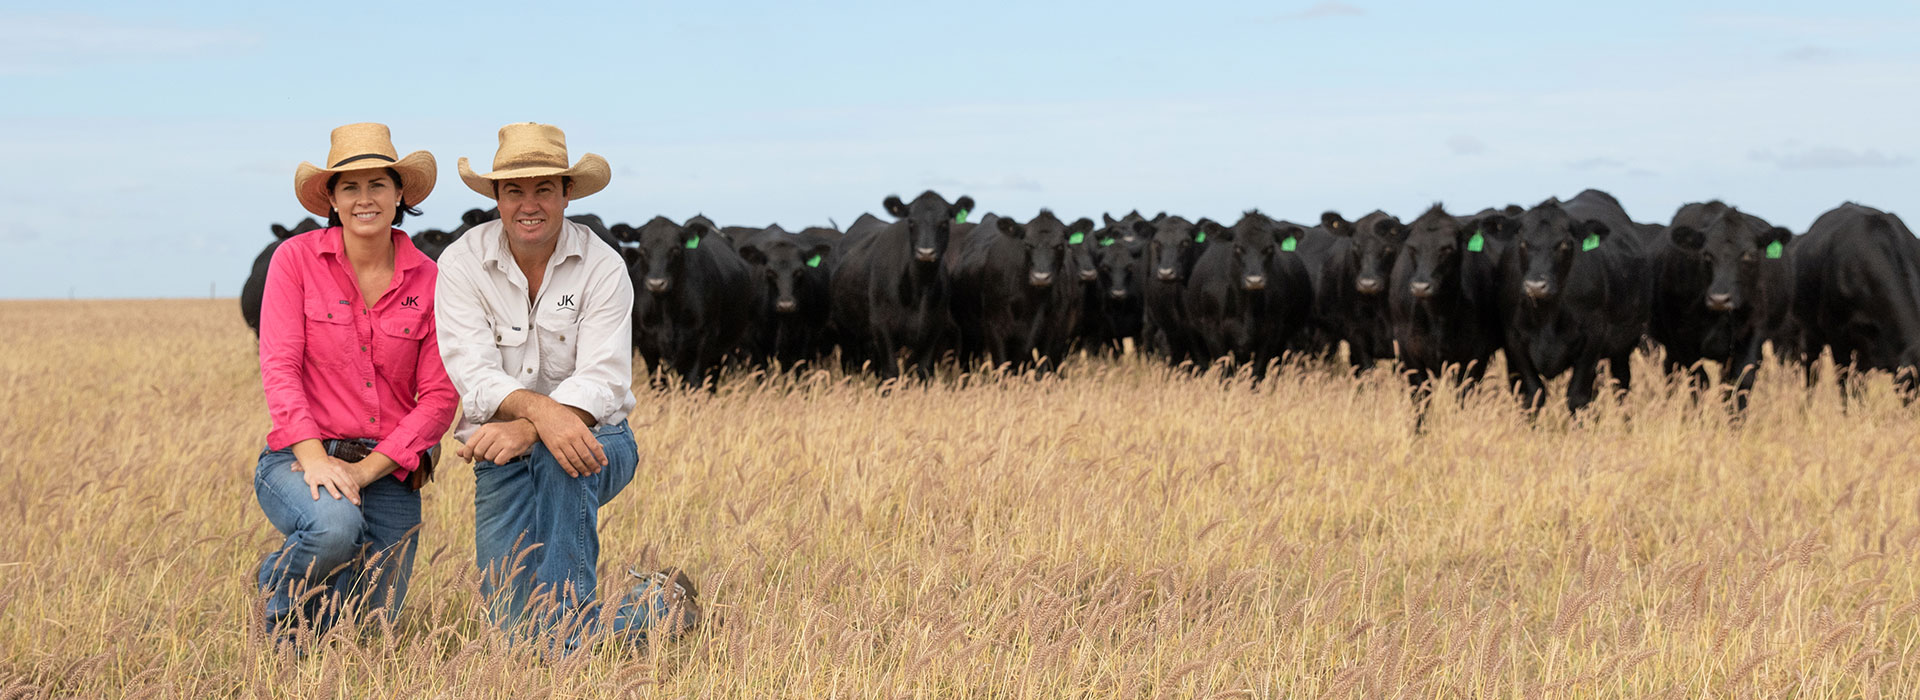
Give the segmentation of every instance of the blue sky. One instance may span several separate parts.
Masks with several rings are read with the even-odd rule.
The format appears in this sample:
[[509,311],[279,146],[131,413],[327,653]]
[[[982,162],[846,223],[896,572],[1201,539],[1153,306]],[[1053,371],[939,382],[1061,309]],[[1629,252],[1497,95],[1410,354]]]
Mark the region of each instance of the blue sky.
[[0,46],[0,209],[0,298],[234,296],[273,224],[304,217],[289,188],[296,164],[324,159],[330,129],[357,120],[389,123],[401,150],[429,149],[441,163],[438,187],[408,230],[451,226],[462,210],[491,204],[461,185],[453,164],[463,155],[487,168],[500,124],[536,120],[562,126],[575,153],[601,153],[616,169],[610,187],[569,210],[623,222],[704,213],[727,225],[848,223],[889,194],[971,194],[983,210],[1026,217],[1047,206],[1067,218],[1138,209],[1230,219],[1252,206],[1294,221],[1381,208],[1409,218],[1437,200],[1463,211],[1603,188],[1617,195],[1637,220],[1665,222],[1682,203],[1718,198],[1799,232],[1827,208],[1849,200],[1920,217],[1920,4],[1735,2],[1415,3],[1348,1],[1287,3],[770,3],[460,4],[85,3],[0,9],[11,40]]

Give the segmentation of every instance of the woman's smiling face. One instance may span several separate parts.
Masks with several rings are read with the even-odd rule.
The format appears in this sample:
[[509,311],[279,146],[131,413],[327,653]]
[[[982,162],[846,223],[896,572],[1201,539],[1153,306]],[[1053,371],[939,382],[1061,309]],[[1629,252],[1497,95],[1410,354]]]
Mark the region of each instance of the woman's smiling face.
[[400,188],[388,169],[371,169],[340,173],[332,191],[332,203],[348,236],[364,236],[385,235],[390,231],[400,201]]

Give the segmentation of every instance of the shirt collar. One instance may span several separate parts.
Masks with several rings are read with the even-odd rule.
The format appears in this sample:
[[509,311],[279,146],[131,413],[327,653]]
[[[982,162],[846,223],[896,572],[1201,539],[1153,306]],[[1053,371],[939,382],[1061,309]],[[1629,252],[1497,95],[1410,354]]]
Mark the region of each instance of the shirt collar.
[[[394,261],[396,270],[412,270],[428,260],[425,255],[419,252],[405,232],[396,228],[390,228],[390,234],[394,248]],[[344,261],[344,232],[342,227],[333,227],[322,231],[314,248],[315,255],[332,255]]]
[[[569,220],[563,220],[562,226],[550,266],[556,266],[569,258],[585,258],[587,240],[595,235],[586,226]],[[510,250],[505,240],[504,222],[497,220],[486,223],[481,227],[491,227],[490,232],[478,227],[467,234],[483,233],[481,256],[483,263],[490,262],[503,269],[514,264]]]

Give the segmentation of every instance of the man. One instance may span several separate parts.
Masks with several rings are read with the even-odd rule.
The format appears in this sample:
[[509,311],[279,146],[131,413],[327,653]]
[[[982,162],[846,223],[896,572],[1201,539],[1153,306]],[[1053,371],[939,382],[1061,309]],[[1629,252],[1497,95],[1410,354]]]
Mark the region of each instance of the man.
[[[457,454],[475,463],[476,555],[494,623],[516,633],[538,634],[595,614],[598,555],[597,511],[622,491],[634,475],[638,452],[626,418],[633,408],[631,328],[632,286],[619,253],[597,242],[589,228],[565,219],[567,202],[599,192],[610,180],[610,168],[602,157],[589,153],[569,167],[563,132],[554,126],[523,122],[502,127],[492,173],[476,174],[462,157],[457,169],[471,189],[497,201],[501,218],[473,228],[441,255],[435,314],[441,355],[461,397],[462,416],[455,434],[465,445]],[[675,606],[679,621],[669,635],[697,616],[685,575],[664,573],[643,577],[634,610],[624,608],[617,629],[643,628]],[[519,628],[531,604],[537,608],[528,628]]]

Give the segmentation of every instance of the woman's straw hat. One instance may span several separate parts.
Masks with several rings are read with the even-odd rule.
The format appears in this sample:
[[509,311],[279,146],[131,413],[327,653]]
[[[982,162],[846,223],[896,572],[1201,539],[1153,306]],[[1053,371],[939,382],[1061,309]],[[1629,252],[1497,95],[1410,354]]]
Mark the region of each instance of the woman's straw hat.
[[602,157],[589,152],[570,167],[564,133],[555,126],[528,122],[512,124],[502,127],[498,135],[500,144],[492,165],[494,171],[483,175],[474,173],[465,157],[459,159],[457,165],[460,177],[474,191],[491,199],[497,198],[493,183],[503,180],[557,175],[571,178],[568,200],[577,200],[602,190],[611,178],[610,167]]
[[294,183],[298,200],[304,208],[318,216],[330,216],[332,208],[327,175],[344,172],[383,168],[391,168],[399,174],[404,186],[401,198],[405,206],[419,205],[431,193],[437,181],[437,167],[434,157],[426,151],[416,151],[403,158],[398,158],[387,126],[376,123],[359,123],[338,127],[331,132],[331,147],[326,161],[329,165],[325,169],[304,161],[297,167]]

